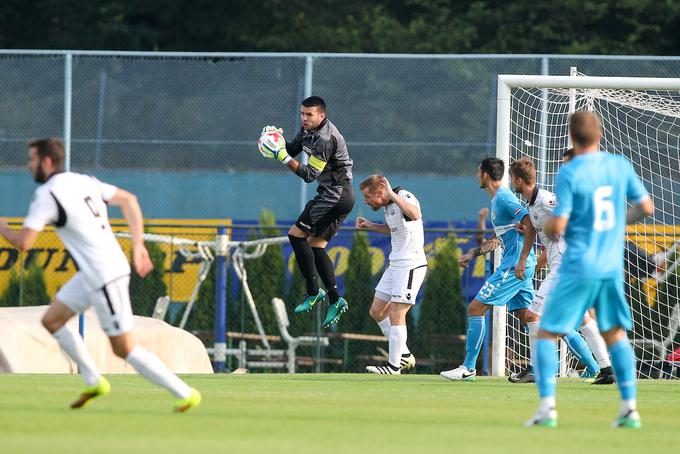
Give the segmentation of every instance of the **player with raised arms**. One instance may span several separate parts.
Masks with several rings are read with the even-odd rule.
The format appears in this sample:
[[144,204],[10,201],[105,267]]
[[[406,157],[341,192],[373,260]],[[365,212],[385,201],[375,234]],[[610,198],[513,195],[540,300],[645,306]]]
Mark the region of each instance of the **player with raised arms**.
[[[302,126],[290,142],[284,139],[282,130],[274,126],[265,126],[257,146],[263,156],[276,159],[307,183],[318,180],[317,195],[309,201],[293,226],[289,230],[288,235],[299,268],[305,280],[307,293],[303,301],[295,309],[296,313],[308,312],[320,301],[327,299],[330,306],[323,324],[325,328],[336,323],[348,308],[348,302],[339,295],[333,264],[325,249],[353,207],[355,198],[351,184],[353,162],[349,156],[345,140],[338,130],[326,117],[326,102],[318,96],[311,96],[302,101],[300,112]],[[303,151],[310,158],[305,164],[293,159]],[[319,287],[316,276],[317,271],[328,293]]]
[[391,248],[388,267],[383,274],[375,290],[375,295],[369,313],[389,341],[389,356],[387,365],[366,367],[369,372],[379,374],[400,374],[401,370],[405,370],[415,367],[415,358],[406,345],[407,335],[406,317],[409,310],[415,303],[418,292],[424,280],[427,269],[427,260],[424,248],[424,231],[420,203],[412,193],[400,187],[392,189],[388,179],[379,175],[372,175],[360,184],[365,203],[375,211],[383,207],[385,224],[375,223],[361,217],[356,218],[356,228],[363,230],[369,230],[391,236]]
[[[555,373],[558,362],[555,342],[558,337],[578,327],[582,323],[584,313],[592,306],[595,310],[600,330],[608,347],[621,398],[620,416],[613,423],[614,427],[641,428],[641,423],[636,404],[635,354],[625,332],[632,327],[630,309],[624,296],[624,246],[626,225],[638,222],[654,212],[653,202],[630,162],[622,156],[610,154],[600,149],[602,127],[599,118],[591,112],[576,112],[569,119],[569,134],[574,147],[574,158],[559,170],[556,187],[557,203],[550,220],[543,226],[545,234],[555,239],[564,234],[567,246],[556,285],[546,300],[536,343],[536,362],[534,372],[540,397],[539,409],[525,425],[557,427],[557,413],[555,407]],[[627,209],[627,198],[633,204]]]
[[31,249],[39,233],[48,225],[54,225],[58,235],[77,264],[79,270],[57,293],[42,318],[42,324],[55,338],[64,352],[77,364],[86,386],[80,397],[70,405],[72,409],[81,408],[94,398],[109,393],[111,385],[99,372],[81,337],[66,325],[73,316],[94,306],[102,328],[109,338],[114,353],[131,365],[141,374],[152,382],[167,389],[175,396],[174,412],[183,412],[200,404],[202,395],[171,372],[157,357],[137,344],[132,333],[133,318],[129,295],[130,267],[128,260],[115,237],[108,220],[107,205],[118,206],[129,225],[132,247],[132,260],[136,273],[143,277],[153,270],[153,266],[143,240],[143,219],[141,209],[135,195],[87,175],[64,171],[64,150],[61,141],[53,138],[31,141],[28,146],[28,168],[39,185],[34,194],[21,231],[10,230],[6,220],[0,218],[0,233],[16,248],[23,251]]
[[[485,158],[478,167],[477,178],[481,188],[485,189],[492,199],[491,208],[491,219],[496,236],[471,249],[459,258],[459,264],[465,268],[473,258],[492,251],[499,246],[503,246],[503,253],[500,266],[488,279],[468,307],[468,324],[466,340],[466,356],[463,364],[455,369],[441,372],[441,376],[451,380],[474,380],[476,375],[476,363],[483,342],[485,326],[484,315],[489,308],[498,305],[507,305],[509,311],[516,312],[523,324],[538,320],[536,316],[526,311],[533,299],[534,290],[532,280],[536,263],[533,248],[536,232],[530,221],[528,212],[511,190],[501,185],[505,169],[503,161],[497,158]],[[519,232],[516,228],[518,223],[524,224],[524,233]]]
[[[513,162],[508,169],[513,189],[524,196],[528,202],[527,207],[531,221],[544,248],[543,254],[539,257],[537,270],[549,265],[549,272],[535,293],[534,300],[528,310],[540,317],[543,311],[544,301],[555,285],[566,245],[562,236],[556,241],[544,234],[544,225],[551,216],[556,204],[556,198],[554,194],[537,186],[536,181],[536,169],[530,158],[523,158]],[[613,374],[606,347],[595,321],[586,313],[580,329],[583,338],[574,330],[567,333],[563,338],[573,353],[586,367],[584,377],[597,376],[593,384],[613,384]],[[532,366],[535,362],[535,343],[539,321],[526,324],[532,344],[530,348]],[[529,367],[520,372],[509,377],[510,381],[523,383],[535,381]]]

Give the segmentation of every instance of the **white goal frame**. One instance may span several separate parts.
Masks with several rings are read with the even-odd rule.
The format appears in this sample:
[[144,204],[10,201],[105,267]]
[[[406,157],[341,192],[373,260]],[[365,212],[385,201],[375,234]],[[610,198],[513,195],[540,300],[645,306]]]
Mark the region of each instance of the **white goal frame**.
[[[507,187],[511,140],[511,89],[516,88],[525,88],[592,89],[619,89],[642,90],[675,90],[680,91],[680,78],[609,77],[513,75],[498,75],[496,156],[504,161],[506,170],[501,184]],[[492,329],[491,370],[492,376],[504,376],[506,372],[506,323],[507,315],[505,306],[493,306]],[[500,253],[496,253],[495,256],[500,260]]]

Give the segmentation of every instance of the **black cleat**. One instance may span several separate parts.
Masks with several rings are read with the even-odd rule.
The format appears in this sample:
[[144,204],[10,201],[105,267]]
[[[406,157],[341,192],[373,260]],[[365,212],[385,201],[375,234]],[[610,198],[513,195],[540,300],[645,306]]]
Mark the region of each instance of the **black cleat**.
[[594,382],[591,384],[598,385],[609,385],[615,383],[615,377],[611,366],[609,367],[602,368],[595,378]]
[[531,367],[527,366],[518,373],[511,374],[508,378],[509,381],[513,383],[535,383],[535,378],[531,371]]

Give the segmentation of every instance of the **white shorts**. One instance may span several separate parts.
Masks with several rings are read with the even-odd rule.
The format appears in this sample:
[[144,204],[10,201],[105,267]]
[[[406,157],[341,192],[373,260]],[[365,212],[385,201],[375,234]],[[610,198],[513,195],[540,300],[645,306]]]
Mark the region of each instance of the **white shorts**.
[[414,305],[417,295],[424,280],[427,270],[427,265],[423,265],[412,269],[396,269],[388,267],[383,274],[376,288],[376,296],[388,302],[395,302]]
[[533,313],[539,316],[542,316],[544,308],[544,302],[555,286],[558,280],[558,273],[555,271],[551,271],[541,283],[539,287],[534,294],[534,298],[528,309]]
[[77,314],[83,312],[93,305],[102,328],[109,337],[121,335],[130,331],[133,326],[133,317],[129,294],[129,275],[117,279],[94,291],[87,286],[82,272],[78,272],[56,293],[56,299],[68,307]]

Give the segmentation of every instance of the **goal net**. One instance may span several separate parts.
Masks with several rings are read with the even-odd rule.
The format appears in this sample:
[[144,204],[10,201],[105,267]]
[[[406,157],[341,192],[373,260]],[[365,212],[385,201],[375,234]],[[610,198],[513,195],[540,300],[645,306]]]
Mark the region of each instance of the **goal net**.
[[[623,155],[632,162],[654,200],[656,211],[655,216],[627,229],[625,259],[625,288],[635,326],[628,334],[634,346],[638,363],[638,375],[643,378],[678,378],[680,366],[680,309],[678,286],[680,251],[680,117],[680,79],[650,79],[590,77],[578,74],[570,77],[552,76],[500,76],[498,103],[498,155],[508,163],[523,157],[530,157],[536,166],[538,187],[553,191],[558,170],[562,162],[562,153],[570,146],[568,138],[568,122],[570,113],[581,110],[593,111],[601,118],[604,130],[603,149],[609,152]],[[494,375],[517,372],[528,363],[528,339],[517,318],[503,311],[494,315],[494,336],[499,336],[494,345]],[[560,346],[561,375],[573,375],[579,367],[577,361],[569,356],[562,342]],[[545,274],[537,276],[537,285]]]

